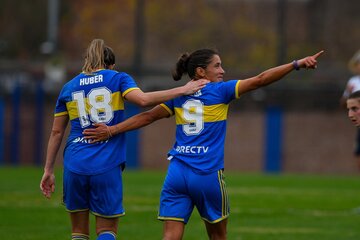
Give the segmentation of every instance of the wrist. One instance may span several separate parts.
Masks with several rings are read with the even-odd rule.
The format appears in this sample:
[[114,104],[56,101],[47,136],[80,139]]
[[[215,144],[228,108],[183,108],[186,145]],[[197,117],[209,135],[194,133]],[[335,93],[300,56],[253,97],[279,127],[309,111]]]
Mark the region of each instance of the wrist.
[[187,95],[187,90],[186,85],[179,87],[179,94],[180,96],[185,95]]
[[299,65],[298,60],[294,60],[292,63],[293,66],[296,71],[300,70],[300,66]]
[[51,175],[55,173],[54,172],[53,167],[44,167],[44,173]]
[[108,128],[108,132],[110,136],[111,137],[117,134],[116,125],[112,125],[114,126],[109,126]]
[[113,136],[111,131],[111,127],[107,126],[106,127],[108,138],[109,139]]

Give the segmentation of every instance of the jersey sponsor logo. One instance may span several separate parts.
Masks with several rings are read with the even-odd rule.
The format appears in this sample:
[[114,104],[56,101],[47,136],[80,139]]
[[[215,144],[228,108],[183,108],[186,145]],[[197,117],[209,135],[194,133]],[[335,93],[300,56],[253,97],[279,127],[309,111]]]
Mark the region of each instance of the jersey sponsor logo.
[[[78,137],[76,138],[71,142],[76,143],[81,143],[90,144],[90,141],[92,140],[86,139],[83,137]],[[100,144],[108,142],[108,140],[104,141],[97,142]]]
[[180,153],[184,153],[197,154],[206,153],[209,149],[209,147],[201,146],[177,146],[175,150]]
[[101,75],[96,75],[91,77],[85,78],[81,78],[80,81],[80,86],[93,84],[96,83],[103,82],[103,75],[99,74]]

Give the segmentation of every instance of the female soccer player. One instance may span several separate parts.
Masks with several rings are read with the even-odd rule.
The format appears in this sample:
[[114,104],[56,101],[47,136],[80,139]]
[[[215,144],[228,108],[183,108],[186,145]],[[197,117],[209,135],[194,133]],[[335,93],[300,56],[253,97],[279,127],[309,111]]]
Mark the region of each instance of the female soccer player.
[[57,100],[53,124],[48,144],[44,173],[40,183],[40,187],[45,197],[50,198],[55,189],[54,163],[69,120],[71,127],[64,152],[64,167],[63,200],[67,210],[70,214],[72,229],[72,239],[89,239],[89,211],[96,216],[96,227],[97,239],[108,240],[115,239],[117,232],[118,217],[124,215],[124,210],[122,204],[122,173],[125,163],[124,135],[120,134],[106,141],[102,141],[97,144],[91,144],[82,136],[82,131],[87,128],[93,123],[105,123],[109,125],[114,125],[124,120],[124,99],[141,106],[151,106],[184,95],[194,93],[203,87],[208,80],[196,81],[191,81],[184,86],[168,90],[145,93],[140,90],[132,78],[127,73],[114,71],[115,61],[115,56],[111,48],[105,45],[103,39],[95,39],[90,44],[86,53],[83,72],[64,85]]
[[[349,118],[357,128],[359,131],[360,127],[360,90],[354,92],[349,95],[346,101],[347,108],[348,112],[348,116]],[[360,168],[360,162],[359,160],[358,164],[359,170]]]
[[[340,99],[340,104],[345,107],[347,106],[347,100],[351,94],[355,92],[360,90],[360,51],[359,49],[350,60],[348,64],[349,68],[350,71],[354,74],[348,81],[342,96]],[[360,128],[357,128],[357,132],[355,142],[354,156],[355,156],[358,166],[359,171],[360,169]]]
[[349,118],[354,124],[357,128],[360,128],[360,90],[358,91],[356,91],[350,94],[346,101],[348,112],[348,116]]
[[223,175],[224,165],[224,145],[228,107],[230,102],[247,92],[272,83],[280,79],[295,69],[306,68],[316,68],[317,59],[323,52],[267,70],[256,76],[243,80],[237,80],[223,81],[224,71],[221,64],[220,56],[216,51],[209,49],[202,49],[189,54],[185,53],[179,59],[173,74],[174,80],[180,80],[183,74],[187,73],[191,79],[200,79],[204,78],[211,81],[204,88],[189,96],[182,96],[159,105],[148,111],[138,114],[115,126],[108,126],[96,123],[95,128],[88,128],[84,131],[85,139],[94,142],[102,141],[123,132],[142,127],[163,118],[175,115],[176,127],[176,142],[167,155],[170,162],[166,178],[164,182],[161,194],[158,219],[164,221],[163,239],[169,240],[182,239],[185,226],[189,219],[195,205],[205,223],[209,239],[226,239],[226,227],[229,214],[229,203]]

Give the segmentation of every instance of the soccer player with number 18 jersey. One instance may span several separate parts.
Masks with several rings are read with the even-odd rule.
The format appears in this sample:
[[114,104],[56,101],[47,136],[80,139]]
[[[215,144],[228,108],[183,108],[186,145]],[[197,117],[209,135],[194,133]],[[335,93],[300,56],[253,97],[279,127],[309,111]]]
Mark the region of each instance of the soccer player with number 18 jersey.
[[148,106],[155,105],[173,98],[196,92],[204,86],[207,80],[191,81],[184,86],[168,90],[146,93],[142,92],[137,86],[135,82],[128,74],[113,70],[115,65],[115,56],[111,48],[105,45],[103,39],[95,39],[90,44],[86,53],[83,72],[65,84],[62,89],[56,104],[53,126],[48,144],[44,173],[40,183],[40,187],[45,197],[50,198],[55,189],[54,167],[57,154],[69,120],[71,127],[64,151],[63,202],[70,215],[72,227],[72,239],[89,239],[89,212],[96,216],[96,232],[99,240],[111,240],[116,238],[117,232],[118,217],[125,214],[122,203],[122,172],[125,166],[125,137],[123,133],[95,144],[91,144],[82,134],[83,130],[90,127],[95,123],[105,123],[111,126],[124,121],[124,101],[127,100],[141,106]]

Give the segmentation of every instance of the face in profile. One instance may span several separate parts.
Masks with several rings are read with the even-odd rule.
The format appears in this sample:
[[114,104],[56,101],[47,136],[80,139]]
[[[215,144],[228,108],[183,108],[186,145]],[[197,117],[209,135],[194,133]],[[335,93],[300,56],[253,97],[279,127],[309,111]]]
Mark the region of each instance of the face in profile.
[[348,99],[347,102],[348,115],[349,119],[353,122],[356,127],[360,127],[360,100],[359,98],[356,98],[352,99]]
[[205,69],[205,74],[203,77],[211,81],[212,82],[218,82],[223,81],[223,77],[225,72],[223,68],[222,69],[221,61],[220,57],[218,55],[214,55],[211,62],[208,65]]

